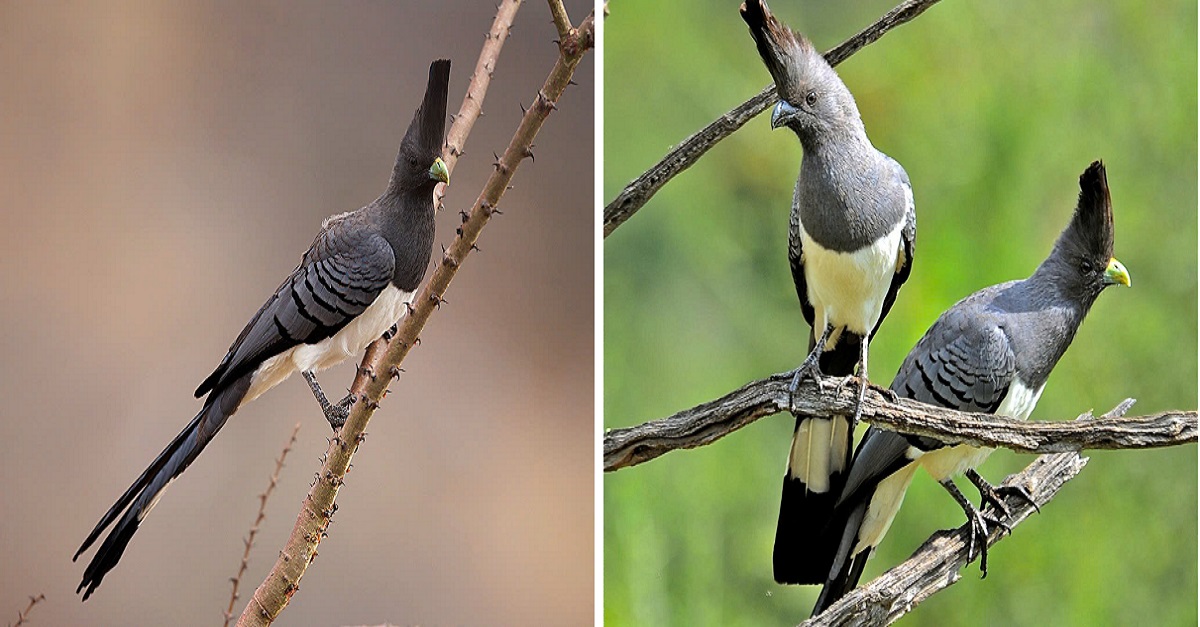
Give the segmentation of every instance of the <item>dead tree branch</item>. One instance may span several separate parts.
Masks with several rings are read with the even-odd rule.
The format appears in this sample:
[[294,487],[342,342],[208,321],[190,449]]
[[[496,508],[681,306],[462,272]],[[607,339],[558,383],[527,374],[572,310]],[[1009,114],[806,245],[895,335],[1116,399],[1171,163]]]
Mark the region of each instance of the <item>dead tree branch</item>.
[[[1001,416],[965,413],[902,399],[894,404],[873,388],[863,403],[863,420],[898,432],[932,437],[947,443],[1009,449],[1020,452],[1040,454],[1093,449],[1138,449],[1186,444],[1197,441],[1197,411],[1172,411],[1130,418],[1099,418],[1082,422],[1046,421],[1024,422]],[[613,471],[648,461],[672,450],[699,447],[713,442],[765,416],[788,411],[791,373],[781,373],[746,385],[718,399],[679,412],[671,416],[632,427],[608,430],[604,438],[604,471]],[[853,391],[848,387],[839,394],[821,393],[808,381],[796,392],[795,414],[822,417],[833,414],[852,415],[855,399]],[[836,387],[829,378],[827,388]]]
[[244,541],[244,552],[236,575],[231,578],[232,586],[231,595],[228,606],[224,614],[225,618],[224,626],[228,627],[234,616],[233,610],[239,596],[238,592],[241,579],[248,567],[248,562],[255,538],[261,524],[265,518],[265,508],[270,496],[277,485],[286,457],[295,443],[302,423],[297,422],[275,465],[267,487],[259,496],[260,503],[257,515],[247,537]]
[[10,623],[10,627],[18,627],[25,624],[32,609],[40,602],[45,600],[45,594],[39,594],[36,596],[29,596],[30,601],[24,610],[18,613],[18,619],[16,623]]
[[[758,93],[686,139],[670,151],[657,163],[629,183],[618,196],[604,208],[604,237],[606,238],[650,200],[653,195],[671,179],[691,166],[712,147],[739,129],[750,120],[770,107],[778,100],[774,84],[770,84]],[[877,40],[890,30],[915,18],[940,0],[906,0],[865,29],[823,55],[831,66],[836,66],[861,49]]]
[[[970,531],[968,524],[956,530],[944,530],[934,533],[910,558],[839,600],[820,615],[802,623],[802,627],[816,627],[884,625],[894,622],[933,594],[954,584],[962,577],[960,572],[967,564],[967,544]],[[1040,456],[1022,471],[1007,478],[1003,485],[1020,486],[1027,490],[1039,507],[1044,507],[1058,492],[1061,487],[1080,472],[1089,460],[1074,452]],[[1006,522],[1014,529],[1036,510],[1020,498],[1012,497],[1005,501],[1012,515]],[[1100,418],[1093,418],[1090,412],[1079,417],[1075,422],[1090,423],[1120,419],[1134,402],[1128,399]],[[1009,533],[997,527],[992,529],[987,540],[990,547]]]
[[[391,341],[381,340],[369,346],[351,389],[358,399],[341,431],[332,439],[322,467],[302,507],[290,537],[276,563],[243,612],[238,625],[269,625],[282,611],[298,588],[298,582],[315,556],[336,507],[335,499],[349,468],[352,457],[365,438],[365,427],[384,396],[391,381],[400,376],[400,365],[435,309],[442,303],[444,293],[497,208],[520,163],[531,155],[532,142],[563,93],[583,55],[593,46],[593,18],[591,14],[559,44],[560,57],[522,119],[506,151],[495,160],[495,169],[469,213],[464,213],[464,221],[430,277],[413,300],[413,304]],[[482,81],[480,67],[489,78],[500,47],[495,42],[506,36],[521,0],[505,0],[500,6],[467,95],[477,103],[482,102],[482,90],[476,91]],[[474,120],[469,111],[459,111],[447,140],[462,141]],[[449,156],[449,147],[442,152]]]

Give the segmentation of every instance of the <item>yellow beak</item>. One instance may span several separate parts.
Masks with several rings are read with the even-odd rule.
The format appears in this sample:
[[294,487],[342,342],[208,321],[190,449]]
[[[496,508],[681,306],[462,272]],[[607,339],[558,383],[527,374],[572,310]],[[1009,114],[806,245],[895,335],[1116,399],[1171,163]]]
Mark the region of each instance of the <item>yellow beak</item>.
[[1121,262],[1114,258],[1111,258],[1106,268],[1104,276],[1104,280],[1106,284],[1119,284],[1127,287],[1131,287],[1131,280],[1128,272]]
[[450,179],[450,175],[447,167],[443,160],[439,157],[437,157],[428,172],[430,178],[437,181],[448,184]]

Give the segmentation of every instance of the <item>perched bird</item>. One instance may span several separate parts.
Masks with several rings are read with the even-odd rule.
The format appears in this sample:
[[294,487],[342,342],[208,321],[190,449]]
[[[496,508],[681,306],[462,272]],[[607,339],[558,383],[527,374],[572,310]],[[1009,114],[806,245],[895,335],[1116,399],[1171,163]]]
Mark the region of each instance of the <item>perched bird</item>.
[[[1128,271],[1112,256],[1114,232],[1111,202],[1104,165],[1097,160],[1080,175],[1080,193],[1075,213],[1049,254],[1029,278],[991,286],[966,297],[941,315],[907,356],[889,388],[899,396],[953,409],[1027,419],[1042,393],[1052,369],[1065,352],[1098,295],[1109,285],[1131,285]],[[868,557],[887,532],[918,466],[922,467],[952,494],[965,512],[972,529],[968,552],[973,557],[977,541],[981,552],[981,569],[986,576],[987,524],[1005,526],[1003,519],[979,512],[954,485],[951,477],[964,472],[980,491],[982,501],[992,504],[1004,519],[1010,515],[1001,494],[1006,488],[994,488],[974,470],[993,450],[965,445],[946,446],[933,439],[903,435],[871,426],[856,451],[846,483],[838,499],[838,523],[826,532],[827,542],[838,547],[833,560],[820,565],[828,577],[813,614],[820,613],[856,586]],[[1029,495],[1017,487],[1008,489],[1035,506]]]
[[917,231],[913,195],[907,174],[897,162],[874,147],[867,136],[854,99],[837,74],[806,38],[777,21],[763,0],[746,0],[740,12],[774,81],[780,100],[772,112],[771,128],[786,127],[796,132],[804,151],[790,214],[788,258],[804,318],[810,326],[807,357],[795,372],[790,388],[793,395],[802,377],[809,376],[821,387],[820,373],[844,377],[843,386],[858,368],[858,403],[853,418],[797,419],[783,489],[773,557],[775,581],[790,584],[823,583],[828,572],[813,565],[832,558],[831,548],[814,543],[820,529],[826,525],[849,464],[853,433],[867,385],[868,342],[894,303],[898,290],[910,274]]
[[363,208],[327,219],[297,268],[281,284],[242,331],[214,372],[200,384],[195,396],[207,396],[199,413],[170,443],[106,513],[78,549],[73,561],[93,544],[110,524],[116,523],[89,563],[78,588],[85,601],[119,560],[131,538],[172,480],[185,471],[236,410],[299,370],[304,375],[335,431],[343,424],[355,399],[352,394],[334,406],[323,395],[313,373],[355,355],[399,321],[425,274],[429,262],[435,230],[433,193],[436,183],[449,181],[449,172],[440,155],[445,125],[450,60],[436,60],[431,64],[425,95],[402,141],[388,187],[382,196]]

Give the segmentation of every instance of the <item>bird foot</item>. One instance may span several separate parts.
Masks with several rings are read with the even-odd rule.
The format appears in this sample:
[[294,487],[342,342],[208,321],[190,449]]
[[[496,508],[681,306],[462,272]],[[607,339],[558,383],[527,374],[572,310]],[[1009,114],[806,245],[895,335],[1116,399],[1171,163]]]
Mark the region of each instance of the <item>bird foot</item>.
[[975,557],[978,544],[978,554],[980,558],[980,564],[981,578],[986,578],[988,553],[989,525],[1011,532],[1011,527],[1005,522],[993,515],[983,513],[970,502],[949,478],[939,483],[954,497],[968,518],[967,563],[971,562]]
[[825,388],[821,376],[815,351],[794,371],[788,390],[789,396],[789,409],[792,413],[796,413],[796,407],[795,396],[801,382],[806,377],[811,378],[816,386],[819,393],[825,393]]
[[356,394],[350,393],[335,404],[329,402],[314,375],[311,371],[304,371],[302,374],[313,392],[315,397],[332,429],[336,432],[340,430],[348,418],[351,409],[358,399]]

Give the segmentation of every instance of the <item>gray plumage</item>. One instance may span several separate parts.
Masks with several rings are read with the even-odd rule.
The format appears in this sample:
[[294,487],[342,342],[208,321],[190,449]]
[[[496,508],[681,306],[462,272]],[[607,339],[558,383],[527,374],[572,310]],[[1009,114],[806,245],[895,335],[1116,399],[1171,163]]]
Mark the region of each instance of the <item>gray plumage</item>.
[[[172,480],[185,471],[236,410],[298,370],[309,376],[358,352],[398,320],[426,272],[434,235],[434,210],[432,194],[438,181],[448,182],[448,172],[440,157],[445,121],[450,61],[440,59],[431,64],[425,96],[404,136],[386,192],[362,209],[329,218],[295,270],[285,279],[238,336],[217,368],[197,387],[196,397],[206,396],[203,408],[112,506],[81,545],[73,560],[90,547],[108,526],[115,524],[89,563],[78,589],[85,601],[117,563],[136,530]],[[328,405],[313,378],[310,383],[333,425]]]
[[[763,0],[747,0],[740,8],[762,59],[774,79],[780,100],[771,115],[772,128],[789,127],[800,140],[804,152],[789,217],[788,260],[803,315],[809,325],[808,356],[793,376],[792,391],[806,375],[820,383],[819,374],[848,377],[859,371],[859,408],[867,386],[867,345],[895,301],[899,289],[910,274],[916,235],[916,220],[911,183],[903,167],[871,144],[851,93],[832,68],[806,38],[777,21]],[[812,565],[832,560],[831,548],[815,544],[831,513],[849,461],[858,408],[852,418],[797,419],[783,491],[773,558],[775,579],[781,583],[822,583],[827,572]]]
[[[1114,284],[1130,285],[1128,273],[1113,257],[1113,228],[1111,203],[1104,165],[1095,161],[1080,177],[1080,195],[1075,213],[1048,256],[1029,278],[987,287],[961,300],[938,318],[905,359],[890,387],[899,396],[963,411],[1005,415],[1025,420],[1032,411],[1052,370],[1072,342],[1077,331],[1102,289]],[[997,491],[972,471],[991,451],[967,446],[946,447],[936,440],[902,435],[871,426],[858,447],[838,504],[840,524],[831,525],[828,542],[839,546],[814,616],[856,586],[866,560],[887,530],[915,468],[920,465],[950,490],[950,477],[966,471],[988,501],[996,504]],[[975,525],[989,519],[976,510],[967,512],[976,534],[981,531]],[[897,476],[883,489],[881,481]]]

